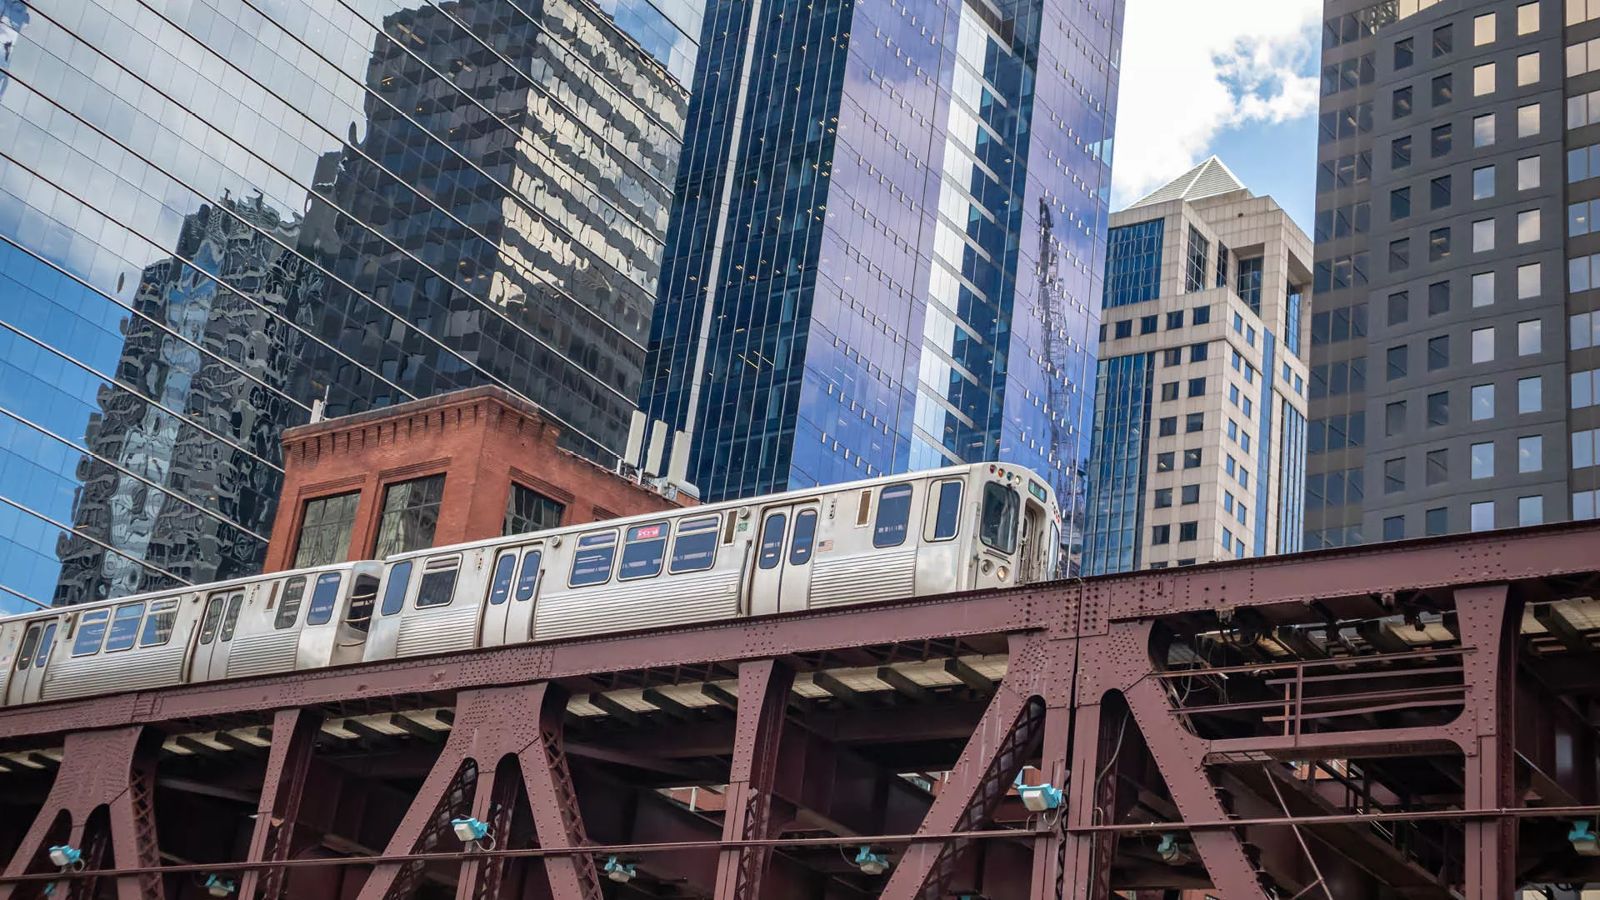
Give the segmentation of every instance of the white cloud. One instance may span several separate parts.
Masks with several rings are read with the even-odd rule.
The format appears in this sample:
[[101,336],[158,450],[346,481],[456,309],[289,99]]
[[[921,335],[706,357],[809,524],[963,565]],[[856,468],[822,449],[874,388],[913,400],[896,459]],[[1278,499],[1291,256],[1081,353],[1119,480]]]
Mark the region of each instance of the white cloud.
[[1113,175],[1113,209],[1120,209],[1201,161],[1219,131],[1256,123],[1277,123],[1317,112],[1319,78],[1311,73],[1318,50],[1322,0],[1127,0]]

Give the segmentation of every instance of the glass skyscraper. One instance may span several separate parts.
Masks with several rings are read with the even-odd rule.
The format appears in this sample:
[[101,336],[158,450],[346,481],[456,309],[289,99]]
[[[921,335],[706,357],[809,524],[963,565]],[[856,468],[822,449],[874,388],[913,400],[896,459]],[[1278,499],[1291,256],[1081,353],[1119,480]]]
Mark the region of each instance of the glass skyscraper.
[[1121,0],[965,0],[898,2],[710,0],[693,90],[641,400],[645,413],[691,435],[689,478],[712,500],[959,462],[1000,458],[1049,475],[1077,529],[1087,456],[1123,5]]
[[698,52],[702,10],[696,0],[288,0],[278,3],[156,0],[0,1],[0,609],[81,600],[246,574],[260,564],[281,478],[281,430],[307,421],[318,401],[336,415],[480,383],[499,384],[542,405],[574,449],[605,461],[621,450],[640,382]]

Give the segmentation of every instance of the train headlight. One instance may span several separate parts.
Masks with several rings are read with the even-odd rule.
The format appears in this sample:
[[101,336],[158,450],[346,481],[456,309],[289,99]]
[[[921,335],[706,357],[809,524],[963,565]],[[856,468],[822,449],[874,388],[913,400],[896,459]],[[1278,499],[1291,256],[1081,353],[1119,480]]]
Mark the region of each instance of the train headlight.
[[987,575],[993,571],[994,565],[992,561],[987,559],[981,561],[980,570],[982,574]]
[[1010,572],[1008,566],[1002,564],[998,567],[997,574],[999,579],[1003,581],[1008,579]]

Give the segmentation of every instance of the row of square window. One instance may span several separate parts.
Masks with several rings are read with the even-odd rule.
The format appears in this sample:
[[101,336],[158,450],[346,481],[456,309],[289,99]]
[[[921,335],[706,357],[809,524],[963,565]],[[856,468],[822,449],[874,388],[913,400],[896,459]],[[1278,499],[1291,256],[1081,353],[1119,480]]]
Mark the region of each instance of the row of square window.
[[[1469,512],[1470,530],[1474,532],[1493,530],[1495,526],[1496,510],[1494,500],[1470,503]],[[1544,520],[1543,495],[1518,497],[1517,513],[1519,526],[1542,524]],[[1448,510],[1445,506],[1425,510],[1424,534],[1431,536],[1448,534]],[[1400,540],[1406,537],[1405,515],[1386,517],[1383,521],[1383,540]],[[1592,510],[1588,516],[1577,516],[1577,494],[1574,494],[1574,518],[1593,518]]]
[[[1313,343],[1335,343],[1354,337],[1364,337],[1366,332],[1366,304],[1356,304],[1343,316],[1344,309],[1332,310],[1326,331],[1319,331],[1315,315],[1313,323]],[[1542,264],[1537,262],[1517,266],[1516,299],[1530,299],[1539,297],[1542,281]],[[1474,308],[1492,305],[1496,300],[1497,286],[1496,272],[1478,272],[1470,276],[1471,302]],[[1428,285],[1427,315],[1431,317],[1448,313],[1451,307],[1450,282],[1442,281]],[[1399,291],[1387,297],[1387,325],[1392,326],[1403,324],[1410,319],[1410,291]]]
[[[1516,244],[1522,245],[1539,241],[1542,236],[1542,215],[1539,209],[1518,212],[1516,222]],[[1430,230],[1428,237],[1428,255],[1430,263],[1449,259],[1453,252],[1452,228],[1446,227]],[[1494,250],[1496,245],[1495,219],[1473,221],[1471,231],[1472,239],[1471,252],[1476,254]],[[1398,272],[1409,268],[1411,260],[1410,238],[1402,238],[1390,242],[1389,249],[1388,267],[1390,272]]]
[[[1522,475],[1544,471],[1543,456],[1543,435],[1528,435],[1517,438],[1517,472]],[[1469,447],[1470,478],[1477,481],[1492,478],[1496,475],[1495,442],[1475,442]],[[1426,451],[1424,462],[1426,486],[1444,485],[1449,482],[1449,456],[1447,448]],[[1403,493],[1407,484],[1405,456],[1384,460],[1384,494]]]
[[[1517,415],[1541,412],[1543,408],[1543,389],[1542,376],[1530,376],[1517,380]],[[1492,420],[1496,415],[1496,385],[1492,384],[1473,385],[1470,389],[1470,417],[1473,422]],[[1431,428],[1447,426],[1450,420],[1449,391],[1429,393],[1426,398],[1426,427]],[[1387,403],[1385,410],[1385,434],[1392,437],[1404,433],[1406,426],[1408,402],[1404,399]]]
[[[1127,319],[1111,323],[1112,339],[1121,339],[1130,338],[1133,334],[1134,319]],[[1152,314],[1139,317],[1139,335],[1154,334],[1160,321],[1160,314]],[[1185,327],[1185,310],[1176,310],[1166,313],[1166,328],[1170,330]],[[1210,322],[1210,306],[1200,306],[1192,309],[1190,320],[1193,325],[1204,325]],[[1102,323],[1099,336],[1101,343],[1107,340],[1107,323]]]
[[[1523,87],[1537,84],[1540,78],[1541,56],[1539,50],[1519,55],[1516,60],[1516,86]],[[1472,91],[1474,97],[1482,97],[1494,93],[1497,85],[1497,64],[1493,62],[1478,64],[1472,69]],[[1397,120],[1410,116],[1414,109],[1414,87],[1408,86],[1393,90],[1391,97],[1391,117]],[[1433,108],[1441,107],[1453,101],[1453,75],[1448,73],[1433,77],[1431,84],[1431,99]]]
[[[1222,546],[1225,553],[1232,552],[1235,558],[1240,559],[1244,558],[1245,554],[1245,546],[1242,539],[1235,538],[1232,531],[1226,527],[1221,530],[1221,536]],[[1230,548],[1230,541],[1232,545]]]
[[[1542,320],[1532,319],[1517,323],[1517,356],[1529,356],[1542,352]],[[1470,331],[1471,363],[1476,364],[1491,362],[1495,360],[1494,325]],[[1394,381],[1408,376],[1409,363],[1409,344],[1400,344],[1386,349],[1385,381]],[[1450,335],[1439,335],[1427,339],[1427,371],[1437,371],[1450,365]]]
[[[1473,169],[1471,197],[1474,201],[1492,199],[1496,194],[1497,167],[1491,164]],[[1516,165],[1516,190],[1520,192],[1539,188],[1541,184],[1539,157],[1532,156],[1519,159]],[[1452,203],[1453,189],[1453,176],[1443,175],[1431,179],[1429,186],[1429,208],[1434,211],[1446,208]],[[1411,216],[1413,208],[1411,186],[1390,190],[1390,221],[1401,221]]]
[[[1536,102],[1518,107],[1516,115],[1516,137],[1520,139],[1536,137],[1541,128],[1540,104]],[[1473,147],[1479,149],[1491,146],[1498,140],[1497,114],[1489,113],[1473,117]],[[1444,123],[1429,130],[1429,150],[1431,158],[1437,159],[1448,155],[1454,147],[1453,124]],[[1391,170],[1399,171],[1409,167],[1413,160],[1414,137],[1408,134],[1391,140]],[[1533,186],[1537,186],[1537,172],[1535,172]],[[1519,176],[1522,170],[1519,162]]]
[[[1152,525],[1151,542],[1155,546],[1167,545],[1172,542],[1172,526],[1168,524]],[[1178,522],[1178,542],[1183,543],[1197,540],[1198,521]],[[1231,544],[1232,532],[1224,529],[1229,540],[1225,541],[1225,545]],[[1241,541],[1237,552],[1242,556],[1243,546]],[[1243,504],[1239,504],[1238,509],[1243,510]]]
[[[1515,13],[1516,36],[1532,34],[1539,29],[1539,1],[1531,0],[1517,6]],[[1497,39],[1497,13],[1490,12],[1476,16],[1473,21],[1473,46],[1478,47],[1490,45]],[[1432,33],[1432,57],[1438,59],[1454,50],[1454,24],[1445,24],[1435,28]],[[1414,38],[1408,37],[1395,42],[1393,46],[1393,63],[1396,70],[1404,69],[1414,64],[1415,58]],[[1567,18],[1572,19],[1571,4],[1574,0],[1568,0],[1569,4]],[[1581,5],[1585,0],[1576,0]]]

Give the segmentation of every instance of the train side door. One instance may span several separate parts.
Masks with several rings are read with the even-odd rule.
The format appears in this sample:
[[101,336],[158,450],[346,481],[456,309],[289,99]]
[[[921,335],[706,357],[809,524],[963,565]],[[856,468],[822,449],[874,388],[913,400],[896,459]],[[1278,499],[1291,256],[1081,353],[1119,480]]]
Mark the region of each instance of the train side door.
[[17,656],[11,663],[13,668],[4,699],[6,706],[38,701],[43,684],[46,665],[53,649],[58,625],[55,621],[30,623],[24,635]]
[[813,502],[771,508],[764,511],[757,537],[755,571],[751,579],[750,612],[755,615],[807,609],[812,556],[814,552],[820,504]]
[[195,649],[191,661],[188,680],[192,682],[226,678],[228,656],[244,597],[242,590],[220,591],[209,596],[203,612]]
[[508,638],[508,623],[516,577],[518,554],[514,548],[501,551],[496,558],[491,571],[488,588],[488,595],[481,607],[482,615],[478,646],[490,646],[503,644],[515,638]]

